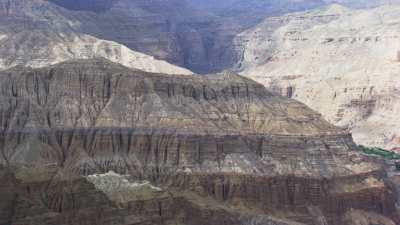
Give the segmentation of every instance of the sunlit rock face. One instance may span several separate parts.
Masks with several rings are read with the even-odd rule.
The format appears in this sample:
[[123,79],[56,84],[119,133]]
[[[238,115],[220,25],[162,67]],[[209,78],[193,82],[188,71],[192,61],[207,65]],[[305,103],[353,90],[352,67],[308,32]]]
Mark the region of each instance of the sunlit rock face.
[[131,224],[175,224],[181,220],[185,224],[201,225],[205,224],[218,225],[224,221],[230,224],[322,224],[336,225],[351,224],[360,215],[379,215],[380,221],[398,222],[394,204],[394,194],[384,181],[385,175],[381,167],[360,155],[350,135],[328,123],[317,113],[299,102],[270,93],[260,84],[230,72],[204,76],[184,76],[150,73],[130,69],[103,59],[67,61],[48,67],[36,69],[17,67],[0,72],[0,116],[1,164],[5,167],[0,170],[2,196],[0,220],[18,224]]
[[134,69],[138,69],[150,72],[156,72],[170,74],[176,74],[189,75],[193,73],[188,70],[168,63],[164,61],[155,59],[153,56],[149,56],[142,53],[136,52],[122,45],[115,42],[98,39],[92,36],[88,35],[71,32],[62,32],[56,33],[49,31],[34,30],[36,31],[24,31],[13,33],[6,33],[0,37],[0,55],[2,56],[0,60],[0,69],[4,70],[18,65],[27,66],[35,68],[47,66],[73,59],[89,59],[102,57],[112,61]]
[[356,142],[360,144],[383,147],[390,149],[399,147],[399,119],[397,115],[400,109],[399,95],[400,49],[400,21],[398,15],[400,6],[395,4],[366,10],[354,10],[338,5],[334,5],[321,9],[269,18],[259,25],[239,35],[236,39],[237,51],[242,53],[243,59],[237,66],[243,74],[255,79],[280,94],[300,100],[322,114],[329,121],[339,126],[348,127],[353,133]]

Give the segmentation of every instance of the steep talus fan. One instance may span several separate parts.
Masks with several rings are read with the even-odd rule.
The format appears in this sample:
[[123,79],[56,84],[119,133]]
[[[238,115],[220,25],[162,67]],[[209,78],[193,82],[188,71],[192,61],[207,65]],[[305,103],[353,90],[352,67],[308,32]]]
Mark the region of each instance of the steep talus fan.
[[364,158],[359,152],[350,135],[323,120],[320,115],[299,102],[272,94],[260,84],[230,72],[205,76],[183,76],[152,73],[135,70],[101,59],[70,61],[39,69],[17,67],[0,72],[0,142],[1,162],[6,169],[0,169],[0,190],[4,190],[0,207],[8,210],[0,214],[0,221],[10,221],[14,224],[72,224],[138,224],[265,224],[327,224],[331,225],[354,224],[358,215],[379,215],[381,221],[397,221],[393,192],[384,182],[385,174],[380,166]]

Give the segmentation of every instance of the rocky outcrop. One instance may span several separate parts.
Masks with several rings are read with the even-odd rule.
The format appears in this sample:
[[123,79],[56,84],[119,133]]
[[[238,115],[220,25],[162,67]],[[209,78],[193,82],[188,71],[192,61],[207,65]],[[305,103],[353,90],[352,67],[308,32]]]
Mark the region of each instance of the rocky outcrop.
[[398,128],[399,120],[395,115],[399,108],[398,97],[398,82],[397,75],[399,71],[398,56],[399,21],[397,15],[400,6],[392,5],[366,10],[354,10],[338,5],[334,5],[321,9],[291,14],[285,16],[269,18],[259,25],[239,35],[236,40],[238,52],[242,53],[243,59],[237,66],[243,74],[253,78],[280,94],[300,100],[322,114],[329,121],[339,126],[347,128],[354,134],[355,141],[360,144],[372,146],[378,146],[389,149],[397,147]]
[[67,62],[40,69],[17,67],[0,73],[1,94],[0,131],[1,162],[5,167],[0,188],[6,190],[2,207],[9,210],[1,214],[0,221],[10,221],[14,224],[107,224],[172,224],[177,223],[199,225],[207,221],[211,224],[322,224],[339,224],[350,217],[351,209],[378,214],[387,221],[398,221],[393,194],[384,181],[385,175],[380,166],[361,157],[350,135],[324,121],[321,116],[297,101],[271,94],[260,84],[229,72],[205,76],[179,76],[148,73],[127,68],[102,59]]

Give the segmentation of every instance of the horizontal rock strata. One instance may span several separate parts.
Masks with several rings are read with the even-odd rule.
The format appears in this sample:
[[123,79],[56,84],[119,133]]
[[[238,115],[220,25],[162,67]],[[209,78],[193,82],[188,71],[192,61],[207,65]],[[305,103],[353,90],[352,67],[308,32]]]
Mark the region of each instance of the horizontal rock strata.
[[[272,94],[260,84],[229,72],[206,76],[180,76],[155,74],[134,70],[100,59],[72,61],[41,69],[17,67],[0,73],[0,86],[1,161],[8,169],[1,188],[7,190],[3,208],[9,209],[1,215],[0,221],[11,221],[16,224],[54,223],[63,224],[79,221],[83,224],[145,224],[167,224],[178,221],[182,224],[202,224],[208,220],[213,224],[227,223],[232,224],[262,223],[279,224],[322,224],[337,224],[358,214],[351,214],[349,210],[354,208],[367,213],[375,213],[396,221],[393,193],[384,181],[385,175],[379,165],[364,159],[358,151],[350,135],[324,121],[320,115],[299,102]],[[107,179],[110,170],[116,173],[128,175],[119,188],[98,186],[102,181],[93,181],[92,176]],[[164,200],[159,200],[158,188],[138,189],[135,181],[148,180],[165,192],[177,193],[177,198],[169,196]],[[149,199],[149,204],[136,201],[141,197]],[[140,206],[150,210],[142,215]],[[45,206],[40,205],[45,196]],[[33,193],[36,184],[39,191]]]

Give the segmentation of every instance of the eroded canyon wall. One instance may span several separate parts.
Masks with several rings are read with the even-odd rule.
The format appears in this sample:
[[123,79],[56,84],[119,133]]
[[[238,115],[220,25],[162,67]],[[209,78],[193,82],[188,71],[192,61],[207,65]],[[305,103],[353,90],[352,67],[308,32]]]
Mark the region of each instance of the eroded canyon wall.
[[[85,224],[104,224],[111,221],[116,224],[130,224],[135,220],[139,224],[169,224],[178,221],[182,224],[201,224],[208,219],[213,224],[227,223],[236,224],[260,223],[281,224],[319,224],[324,221],[328,224],[343,224],[355,208],[365,214],[375,213],[390,221],[397,221],[393,192],[385,182],[385,174],[381,166],[361,156],[350,135],[323,120],[320,115],[299,102],[272,94],[260,84],[229,72],[206,76],[183,76],[155,74],[132,70],[104,59],[67,62],[40,69],[18,67],[1,72],[1,159],[4,166],[2,188],[6,190],[4,208],[1,220],[21,224],[33,224],[45,221],[69,224],[72,220]],[[145,178],[158,187],[140,184]],[[168,197],[160,199],[166,193]]]

